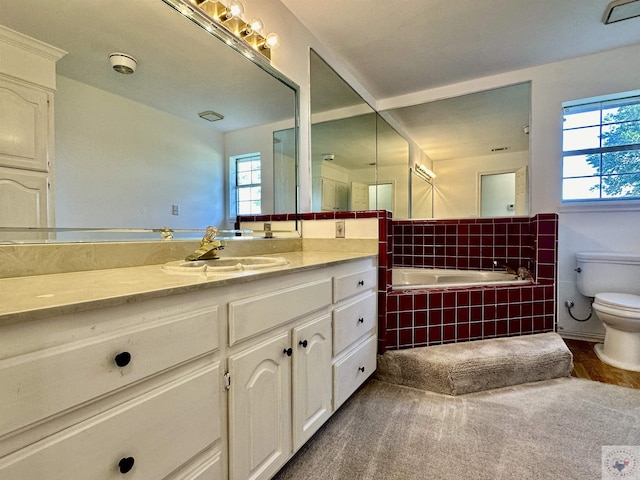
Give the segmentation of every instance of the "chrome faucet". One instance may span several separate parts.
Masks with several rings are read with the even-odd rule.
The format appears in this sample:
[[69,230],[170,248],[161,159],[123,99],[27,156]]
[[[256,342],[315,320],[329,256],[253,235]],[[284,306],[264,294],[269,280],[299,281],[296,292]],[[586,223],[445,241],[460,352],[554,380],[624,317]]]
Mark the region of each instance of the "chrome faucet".
[[214,259],[218,258],[218,251],[224,249],[224,243],[219,240],[215,240],[215,238],[218,233],[218,229],[212,226],[208,226],[198,249],[192,254],[188,255],[185,259],[187,261],[191,261],[209,259]]

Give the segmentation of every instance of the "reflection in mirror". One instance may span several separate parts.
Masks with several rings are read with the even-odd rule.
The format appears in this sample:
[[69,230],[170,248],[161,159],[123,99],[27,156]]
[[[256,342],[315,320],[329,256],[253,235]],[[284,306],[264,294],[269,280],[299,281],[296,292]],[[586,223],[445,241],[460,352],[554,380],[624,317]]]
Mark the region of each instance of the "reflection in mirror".
[[378,115],[377,120],[377,161],[378,165],[377,184],[377,208],[392,211],[394,218],[407,218],[409,214],[409,182],[407,176],[407,163],[409,159],[409,144],[385,119]]
[[[98,230],[82,237],[71,231],[36,236],[46,240],[110,240],[159,238],[141,231],[166,227],[177,230],[196,230],[195,237],[209,224],[225,228],[233,226],[235,183],[230,181],[231,159],[240,155],[257,154],[261,165],[261,213],[294,212],[296,207],[297,116],[297,86],[261,62],[255,63],[159,0],[138,0],[134,2],[66,0],[63,9],[58,2],[25,1],[0,3],[0,23],[12,31],[0,34],[0,43],[32,42],[20,34],[68,52],[55,65],[55,82],[41,88],[29,78],[28,61],[9,71],[5,61],[0,82],[0,103],[28,101],[42,91],[45,123],[39,122],[34,136],[43,146],[44,163],[34,166],[10,160],[17,157],[0,142],[0,196],[4,206],[20,202],[10,192],[27,190],[32,197],[40,199],[26,215],[15,215],[18,209],[2,208],[0,227],[54,227],[63,229],[92,228],[128,229],[132,231],[102,235]],[[109,54],[123,51],[138,60],[135,72],[126,76],[115,72],[109,62]],[[219,112],[223,118],[215,122],[198,115],[207,111]],[[14,233],[9,240],[22,242],[26,238]],[[50,187],[32,187],[35,180]],[[28,125],[20,134],[30,133]]]
[[310,51],[310,89],[312,122],[311,129],[312,179],[312,211],[346,211],[376,209],[375,200],[369,197],[370,186],[376,184],[376,113],[315,51]]
[[409,218],[413,218],[428,219],[433,218],[433,179],[429,176],[421,172],[415,168],[410,168],[410,182],[409,186],[410,190],[409,201]]
[[[524,215],[528,214],[528,190],[527,171],[529,159],[530,83],[519,84],[423,104],[383,111],[384,116],[390,116],[419,148],[418,155],[412,154],[411,168],[420,163],[434,172],[432,214],[433,218],[466,218],[480,216],[501,216]],[[511,173],[514,178],[513,186],[486,186],[481,188],[482,178],[488,175]],[[495,190],[499,191],[509,188],[509,198],[496,200],[499,204],[484,212],[480,200]],[[427,207],[411,205],[411,218],[429,218]],[[418,185],[412,175],[412,186]]]

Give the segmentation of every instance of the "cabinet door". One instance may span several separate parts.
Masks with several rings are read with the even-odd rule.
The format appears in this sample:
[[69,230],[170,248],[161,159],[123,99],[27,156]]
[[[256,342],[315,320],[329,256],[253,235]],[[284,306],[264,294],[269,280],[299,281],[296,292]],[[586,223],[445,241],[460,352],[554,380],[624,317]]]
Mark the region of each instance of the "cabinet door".
[[336,182],[331,179],[322,178],[322,187],[321,206],[321,210],[326,211],[334,211],[336,208]]
[[0,165],[15,168],[43,171],[49,171],[48,160],[49,125],[48,120],[48,94],[43,90],[5,80],[0,80],[0,87],[0,130],[3,134],[0,138]]
[[332,383],[331,348],[332,338],[331,317],[327,315],[294,329],[293,336],[294,359],[293,368],[293,433],[294,451],[301,447],[331,415]]
[[[48,174],[33,171],[0,167],[0,204],[2,208],[0,212],[0,225],[8,226],[49,227],[49,178]],[[16,238],[24,239],[24,234],[15,234]],[[36,237],[34,233],[30,238]],[[3,239],[7,239],[6,235]]]
[[230,480],[265,479],[269,478],[289,459],[291,452],[291,357],[286,353],[291,347],[290,336],[288,331],[275,336],[264,342],[229,357],[229,372],[232,379],[229,394],[229,434]]

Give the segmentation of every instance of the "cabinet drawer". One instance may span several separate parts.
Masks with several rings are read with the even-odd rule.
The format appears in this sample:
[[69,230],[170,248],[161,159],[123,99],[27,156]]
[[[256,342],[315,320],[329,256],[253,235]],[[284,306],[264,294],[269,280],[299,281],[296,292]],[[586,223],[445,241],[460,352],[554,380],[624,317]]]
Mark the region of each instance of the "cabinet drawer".
[[374,333],[374,329],[376,325],[377,299],[376,293],[371,292],[361,299],[335,309],[333,313],[333,353],[336,355],[355,342],[359,339],[369,334]]
[[377,285],[377,275],[375,267],[370,269],[347,275],[334,277],[333,292],[333,298],[335,303],[370,289],[376,289]]
[[325,307],[331,305],[331,279],[325,279],[292,287],[241,300],[230,302],[229,307],[229,344],[233,345],[238,342],[279,325],[287,323],[297,318]]
[[33,479],[66,480],[71,478],[103,480],[129,478],[122,475],[119,466],[121,459],[133,459],[133,466],[128,476],[138,479],[158,479],[163,478],[215,441],[220,436],[219,403],[219,369],[217,365],[212,365],[186,376],[52,436],[7,456],[0,460],[0,478],[13,479]]
[[376,359],[377,345],[376,337],[374,334],[347,355],[334,364],[334,410],[340,407],[345,400],[349,398],[358,387],[375,371],[377,358]]
[[4,412],[0,420],[0,436],[95,398],[200,355],[218,348],[218,312],[215,306],[200,309],[194,312],[157,320],[126,330],[85,339],[76,343],[66,344],[0,360],[0,411]]

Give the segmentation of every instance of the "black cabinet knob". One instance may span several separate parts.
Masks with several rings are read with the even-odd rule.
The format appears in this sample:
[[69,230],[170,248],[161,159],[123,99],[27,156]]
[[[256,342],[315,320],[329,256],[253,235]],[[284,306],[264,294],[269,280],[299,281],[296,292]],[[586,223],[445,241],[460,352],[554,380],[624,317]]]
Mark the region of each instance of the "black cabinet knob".
[[135,461],[133,457],[124,457],[119,461],[118,465],[120,473],[125,474],[127,473],[133,468]]
[[127,366],[130,362],[132,357],[130,353],[126,351],[125,351],[116,355],[114,359],[115,362],[118,367],[123,367]]
[[358,282],[358,286],[364,286],[364,280],[361,280]]
[[359,367],[358,371],[359,369],[359,371],[364,373],[365,369],[365,367],[363,366],[361,367]]
[[306,340],[302,340],[304,341],[300,341],[299,344],[301,346],[304,348],[306,348],[308,344],[308,341]]
[[362,317],[358,318],[358,323],[364,323],[364,319],[365,318]]
[[283,353],[287,355],[287,356],[291,356],[293,352],[292,348],[285,348],[283,351]]

